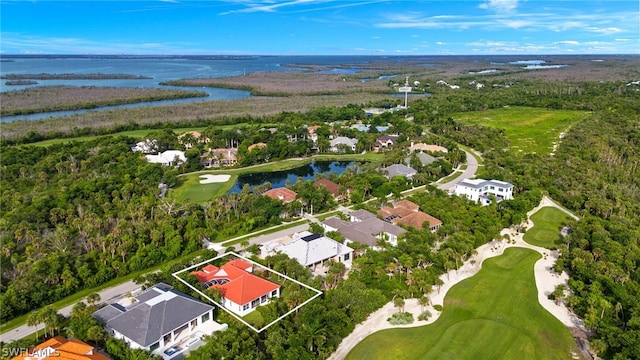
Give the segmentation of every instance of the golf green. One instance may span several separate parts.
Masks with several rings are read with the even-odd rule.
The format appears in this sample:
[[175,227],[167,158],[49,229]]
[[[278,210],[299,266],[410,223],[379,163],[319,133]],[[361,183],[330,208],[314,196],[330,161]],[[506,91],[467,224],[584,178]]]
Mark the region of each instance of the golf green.
[[347,360],[362,359],[560,359],[572,359],[572,352],[578,352],[569,330],[538,303],[533,267],[541,255],[532,250],[521,248],[507,248],[503,255],[486,260],[478,273],[454,286],[445,297],[443,312],[438,320],[432,324],[414,328],[392,329],[377,332],[364,339],[347,356]]

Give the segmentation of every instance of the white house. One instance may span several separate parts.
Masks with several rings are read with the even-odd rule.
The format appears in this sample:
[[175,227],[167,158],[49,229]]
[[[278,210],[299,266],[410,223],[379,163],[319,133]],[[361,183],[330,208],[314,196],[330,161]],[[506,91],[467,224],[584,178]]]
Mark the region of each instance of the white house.
[[168,150],[160,154],[154,155],[146,155],[147,162],[152,163],[158,163],[167,166],[177,165],[183,163],[187,160],[183,151],[175,150]]
[[272,247],[266,246],[262,248],[268,253],[283,253],[296,260],[302,265],[310,268],[315,271],[318,267],[322,267],[327,262],[335,261],[344,263],[346,268],[351,268],[353,253],[353,249],[330,238],[319,234],[314,234],[308,231],[293,234],[291,241],[285,244],[279,244]]
[[163,349],[172,347],[187,340],[191,337],[198,339],[203,335],[210,335],[213,331],[226,329],[226,325],[222,325],[213,321],[213,306],[202,302],[175,290],[170,285],[159,283],[141,293],[132,299],[133,303],[124,305],[117,303],[110,304],[96,311],[92,316],[104,324],[107,330],[115,338],[124,340],[130,347],[144,349],[155,353],[162,354]]
[[475,202],[480,202],[483,206],[491,204],[492,201],[490,196],[494,196],[497,202],[504,200],[509,200],[513,199],[513,185],[509,183],[497,180],[471,179],[464,179],[457,183],[454,192],[457,195],[462,196]]
[[329,150],[333,152],[342,152],[346,150],[356,151],[356,145],[359,139],[344,137],[340,136],[335,138],[330,141],[330,146]]
[[221,301],[221,305],[226,309],[240,316],[244,316],[249,313],[255,310],[256,306],[267,304],[270,298],[279,297],[281,286],[253,274],[253,266],[251,263],[238,259],[229,262],[219,267],[210,264],[199,270],[192,273],[205,289],[216,288],[220,289]]

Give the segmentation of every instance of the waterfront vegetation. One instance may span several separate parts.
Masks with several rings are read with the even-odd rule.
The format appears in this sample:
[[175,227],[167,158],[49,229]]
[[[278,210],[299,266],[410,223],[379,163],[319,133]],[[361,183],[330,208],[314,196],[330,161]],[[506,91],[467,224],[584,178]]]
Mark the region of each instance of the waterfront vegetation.
[[[435,323],[414,328],[384,330],[370,335],[356,346],[346,359],[422,359],[439,358],[462,359],[556,359],[571,358],[572,354],[578,352],[572,337],[563,324],[544,309],[539,303],[532,266],[541,256],[530,249],[507,248],[502,256],[485,260],[480,271],[472,277],[461,282],[450,289],[445,298],[442,313]],[[517,293],[517,301],[513,300]]]
[[148,88],[125,88],[86,86],[81,87],[63,86],[43,86],[2,93],[2,107],[0,111],[0,116],[11,116],[47,112],[97,108],[99,107],[134,103],[207,96],[205,92]]
[[[216,241],[281,224],[281,214],[295,215],[300,209],[251,193],[220,196],[204,203],[178,200],[174,193],[187,167],[163,168],[130,151],[130,145],[140,138],[106,137],[43,146],[9,146],[59,137],[100,135],[122,131],[162,128],[144,135],[162,140],[164,146],[179,145],[176,134],[168,128],[206,128],[222,146],[238,146],[242,166],[312,155],[307,143],[295,144],[252,128],[236,139],[232,128],[216,128],[236,124],[275,124],[283,135],[296,133],[303,124],[333,125],[338,135],[359,137],[359,154],[380,134],[357,132],[347,127],[359,121],[391,125],[391,130],[403,135],[402,146],[413,140],[437,142],[451,151],[437,168],[424,167],[413,183],[387,179],[374,168],[338,181],[352,188],[349,204],[375,211],[391,195],[440,177],[461,162],[460,152],[453,151],[460,144],[482,155],[478,177],[504,180],[514,184],[516,199],[484,208],[428,186],[408,198],[444,223],[436,233],[411,228],[395,248],[382,243],[382,251],[359,249],[348,277],[343,279],[344,269],[334,268],[326,278],[315,277],[288,259],[276,258],[269,265],[324,290],[326,294],[259,336],[229,320],[229,330],[217,334],[193,355],[195,359],[228,358],[279,359],[291,357],[308,359],[327,358],[356,324],[394,297],[413,298],[437,289],[439,276],[470,257],[474,248],[498,237],[502,228],[521,223],[545,192],[582,219],[578,221],[564,219],[571,230],[562,245],[556,270],[570,273],[569,290],[557,298],[581,318],[591,335],[590,348],[603,358],[636,359],[640,353],[640,217],[640,90],[628,84],[637,74],[637,61],[623,60],[624,78],[612,67],[619,59],[603,64],[586,62],[568,67],[570,76],[562,78],[565,70],[512,72],[486,76],[452,75],[447,80],[465,85],[474,79],[495,85],[480,89],[468,85],[456,90],[435,83],[444,75],[431,68],[417,74],[432,96],[409,103],[411,108],[366,118],[363,106],[397,106],[400,98],[376,93],[353,93],[340,96],[299,96],[249,99],[101,112],[61,119],[2,124],[2,182],[0,197],[2,242],[0,252],[0,321],[4,323],[83,291],[200,251],[204,236]],[[523,313],[539,312],[530,300],[534,287],[531,268],[537,256],[525,250],[508,249],[503,256],[487,262],[480,275],[458,285],[442,315],[432,328],[451,318],[451,327],[405,346],[406,356],[414,351],[440,357],[455,351],[476,351],[478,347],[458,344],[456,334],[480,338],[475,344],[509,355],[518,349],[537,358],[537,349],[552,348],[569,333],[555,335],[554,321]],[[473,112],[473,119],[504,118],[503,114],[523,108],[519,122],[530,112],[563,124],[547,134],[518,129],[516,122],[496,127],[454,119],[463,112]],[[314,205],[316,211],[329,211],[334,204],[307,183],[299,183],[302,206]],[[248,157],[239,149],[264,136],[275,145],[260,158]],[[540,146],[526,151],[506,151],[521,137],[533,137]],[[406,154],[391,149],[373,162],[380,165],[401,162]],[[457,309],[465,308],[493,321],[453,323],[464,318]],[[504,333],[530,347],[509,349],[500,346]],[[514,276],[513,285],[523,284],[516,290],[492,278],[500,268],[500,276]],[[569,127],[552,157],[549,153],[548,139],[556,137]],[[147,276],[147,280],[172,282],[169,270]],[[527,330],[542,328],[527,319],[536,319],[550,331],[529,337]],[[378,347],[380,356],[392,357],[393,344]],[[158,183],[169,184],[169,197],[159,198]],[[588,66],[597,67],[597,75],[618,74],[587,82],[595,75]],[[488,276],[493,287],[487,288],[480,282]],[[577,111],[580,115],[565,117],[566,110]],[[471,286],[484,296],[475,299]],[[530,294],[515,301],[513,294]],[[515,325],[506,330],[499,321]],[[548,220],[550,229],[559,225]]]

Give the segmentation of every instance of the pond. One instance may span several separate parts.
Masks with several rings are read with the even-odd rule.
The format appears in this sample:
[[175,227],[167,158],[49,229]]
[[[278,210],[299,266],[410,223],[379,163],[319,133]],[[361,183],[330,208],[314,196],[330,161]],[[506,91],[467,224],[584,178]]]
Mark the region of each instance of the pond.
[[340,174],[346,171],[349,167],[358,167],[357,163],[349,161],[317,161],[292,169],[280,171],[255,173],[240,175],[237,179],[234,185],[227,193],[240,193],[246,183],[252,189],[267,182],[271,183],[273,188],[284,187],[288,181],[294,184],[301,177],[303,181],[310,180],[315,180],[315,174],[322,174],[327,175],[331,173]]

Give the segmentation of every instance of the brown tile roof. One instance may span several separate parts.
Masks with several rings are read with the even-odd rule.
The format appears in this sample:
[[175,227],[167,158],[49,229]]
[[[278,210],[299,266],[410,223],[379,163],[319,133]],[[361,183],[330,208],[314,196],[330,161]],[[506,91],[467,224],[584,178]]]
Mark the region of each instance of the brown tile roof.
[[[58,359],[89,360],[110,360],[110,358],[97,352],[94,347],[83,342],[77,339],[68,340],[61,336],[56,336],[36,346],[27,353],[21,355],[13,358],[13,360],[32,359]],[[36,355],[38,351],[42,351],[39,356]]]
[[340,185],[328,179],[324,178],[323,178],[314,182],[315,187],[316,186],[324,186],[330,194],[331,194],[335,197],[339,195],[340,193],[339,188],[340,190]]
[[402,224],[413,227],[418,229],[422,229],[425,222],[429,222],[429,228],[441,225],[442,221],[432,216],[420,211],[407,215],[400,218],[396,218],[392,220],[395,224]]
[[279,188],[273,188],[261,194],[270,197],[277,200],[281,200],[285,204],[291,202],[295,200],[297,195],[296,192],[284,187]]
[[389,219],[393,224],[404,224],[421,230],[425,221],[429,221],[429,227],[439,226],[443,222],[434,217],[419,210],[419,206],[411,201],[405,200],[401,200],[396,202],[393,208],[388,206],[379,210],[379,214],[384,218],[390,217],[395,215],[397,217]]

